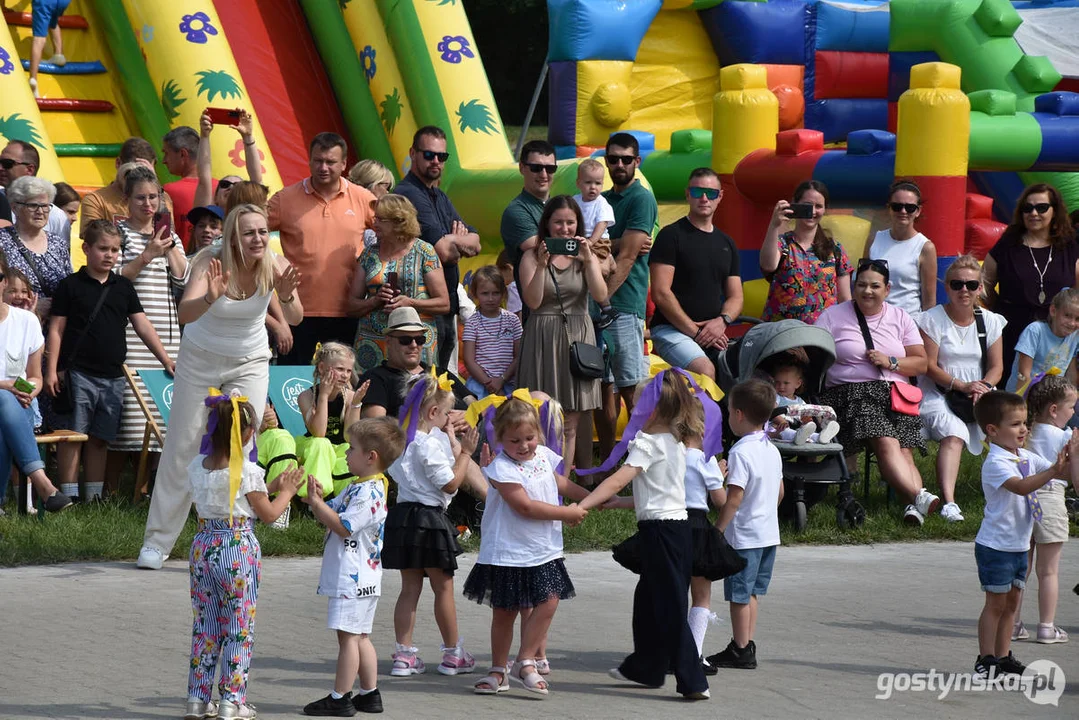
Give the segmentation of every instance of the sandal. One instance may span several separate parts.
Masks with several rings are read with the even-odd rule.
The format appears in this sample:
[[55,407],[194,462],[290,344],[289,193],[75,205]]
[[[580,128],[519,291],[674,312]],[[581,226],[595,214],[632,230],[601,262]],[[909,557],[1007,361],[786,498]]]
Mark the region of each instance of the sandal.
[[[500,693],[507,692],[510,688],[508,671],[506,667],[493,666],[488,670],[488,674],[474,684],[474,693],[482,695],[495,695]],[[496,673],[502,674],[500,679],[495,673]]]
[[547,658],[543,657],[544,658],[536,658],[536,671],[542,676],[548,676],[551,672],[550,664]]
[[[548,695],[547,681],[539,674],[536,667],[537,663],[534,659],[524,659],[515,663],[515,671],[512,676],[516,679],[521,682],[525,690],[542,695]],[[531,672],[525,673],[526,668],[532,668]]]

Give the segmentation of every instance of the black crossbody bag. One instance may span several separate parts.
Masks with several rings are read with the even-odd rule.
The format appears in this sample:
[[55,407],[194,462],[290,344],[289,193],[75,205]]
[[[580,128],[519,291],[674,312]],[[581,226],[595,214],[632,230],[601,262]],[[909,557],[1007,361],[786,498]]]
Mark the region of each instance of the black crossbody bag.
[[605,363],[603,351],[596,345],[581,341],[573,342],[570,338],[568,320],[561,296],[559,286],[552,269],[548,266],[548,272],[553,282],[564,326],[569,344],[569,352],[570,372],[574,377],[585,380],[601,379],[605,371]]
[[[973,398],[955,389],[949,390],[937,384],[937,389],[942,393],[949,408],[959,419],[968,424],[975,422]],[[974,316],[981,355],[981,377],[985,377],[987,370],[987,334],[983,312],[979,309],[974,309]]]

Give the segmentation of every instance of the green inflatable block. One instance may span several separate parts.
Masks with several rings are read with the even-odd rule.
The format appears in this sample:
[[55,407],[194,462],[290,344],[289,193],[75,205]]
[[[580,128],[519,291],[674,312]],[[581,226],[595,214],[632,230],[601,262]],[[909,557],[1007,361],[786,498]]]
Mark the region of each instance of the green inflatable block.
[[1033,94],[1039,94],[1052,91],[1061,80],[1062,76],[1053,66],[1049,59],[1043,56],[1024,55],[1016,65],[1014,69],[1015,74],[1022,87],[1027,91]]
[[657,151],[650,153],[640,166],[640,170],[647,177],[657,201],[685,201],[685,190],[690,173],[700,167],[711,167],[711,150],[707,149],[688,153],[674,153],[666,151]]
[[675,131],[671,135],[671,145],[670,150],[672,154],[682,154],[703,151],[711,152],[712,146],[712,135],[711,131],[700,129],[687,129]]
[[969,149],[969,170],[1013,171],[1026,170],[1036,162],[1041,151],[1042,137],[1040,125],[1031,114],[1023,112],[1010,115],[991,116],[981,112],[972,112],[971,117]]
[[968,94],[972,112],[979,112],[991,116],[1008,116],[1015,115],[1017,110],[1017,99],[1015,94],[1004,90],[991,89],[976,91]]
[[986,34],[992,37],[1012,37],[1017,28],[1021,25],[1022,19],[1011,3],[1006,0],[984,0],[981,5],[974,13],[974,19]]

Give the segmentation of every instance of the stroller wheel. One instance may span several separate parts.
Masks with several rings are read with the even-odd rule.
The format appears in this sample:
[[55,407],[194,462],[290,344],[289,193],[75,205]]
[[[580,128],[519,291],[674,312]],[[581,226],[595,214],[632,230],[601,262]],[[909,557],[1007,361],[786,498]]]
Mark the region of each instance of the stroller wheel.
[[837,505],[836,511],[837,525],[843,529],[861,527],[864,523],[866,516],[864,508],[854,497],[852,493],[847,492],[842,495]]
[[795,527],[798,532],[804,531],[807,525],[807,508],[805,502],[799,501],[795,503]]

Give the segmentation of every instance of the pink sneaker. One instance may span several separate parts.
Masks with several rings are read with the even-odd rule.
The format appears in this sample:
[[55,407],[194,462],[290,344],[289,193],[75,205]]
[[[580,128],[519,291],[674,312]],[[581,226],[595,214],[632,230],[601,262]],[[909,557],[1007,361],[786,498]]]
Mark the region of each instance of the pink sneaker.
[[452,676],[458,674],[463,674],[472,672],[475,666],[475,659],[471,654],[464,650],[460,641],[457,646],[453,648],[442,648],[443,652],[442,660],[437,669],[439,673]]
[[424,674],[426,669],[422,660],[417,654],[418,648],[412,647],[397,650],[392,657],[393,661],[393,665],[390,672],[391,676],[402,677],[406,677],[416,674]]

